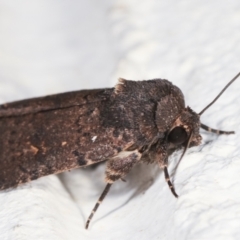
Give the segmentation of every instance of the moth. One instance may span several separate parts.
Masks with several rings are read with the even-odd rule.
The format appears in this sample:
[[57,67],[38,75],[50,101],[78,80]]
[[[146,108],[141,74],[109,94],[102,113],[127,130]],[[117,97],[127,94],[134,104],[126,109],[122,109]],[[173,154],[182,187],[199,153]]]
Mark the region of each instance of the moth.
[[188,148],[199,145],[202,138],[199,132],[200,128],[218,134],[231,134],[235,132],[211,129],[200,122],[200,117],[240,75],[240,72],[231,80],[212,102],[199,113],[194,112],[191,108],[185,105],[183,94],[180,89],[167,80],[157,79],[142,81],[133,81],[120,79],[117,85],[113,88],[77,91],[19,101],[0,105],[0,189],[2,190],[14,187],[50,174],[55,174],[69,170],[90,165],[101,162],[106,160],[106,170],[105,174],[106,186],[102,194],[93,209],[86,223],[87,229],[94,214],[105,197],[113,183],[118,180],[124,180],[125,175],[139,162],[156,163],[162,168],[168,185],[174,196],[178,197],[169,177],[168,168],[168,156],[176,150],[184,148],[179,163]]

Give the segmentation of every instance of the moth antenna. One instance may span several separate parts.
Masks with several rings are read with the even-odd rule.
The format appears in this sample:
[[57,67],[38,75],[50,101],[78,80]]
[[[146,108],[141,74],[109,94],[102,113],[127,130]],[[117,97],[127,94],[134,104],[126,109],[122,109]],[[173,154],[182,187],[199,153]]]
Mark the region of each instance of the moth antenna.
[[88,229],[89,224],[94,215],[97,210],[99,206],[100,205],[107,194],[109,192],[110,188],[113,185],[110,183],[108,183],[105,188],[98,201],[95,205],[86,223],[85,228]]
[[182,154],[175,168],[175,173],[182,159],[186,152],[186,151],[188,148],[190,144],[192,138],[193,132],[192,130],[190,133],[190,135],[188,139],[187,144],[186,144]]
[[204,108],[198,115],[201,116],[210,106],[214,104],[217,100],[225,91],[240,75],[240,71],[224,88],[222,90],[213,101]]

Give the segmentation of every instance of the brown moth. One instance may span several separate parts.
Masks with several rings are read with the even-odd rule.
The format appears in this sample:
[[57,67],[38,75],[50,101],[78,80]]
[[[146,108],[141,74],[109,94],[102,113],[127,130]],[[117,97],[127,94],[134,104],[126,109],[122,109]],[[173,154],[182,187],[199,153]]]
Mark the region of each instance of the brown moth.
[[91,219],[113,183],[120,179],[124,180],[125,175],[139,162],[156,163],[163,169],[166,180],[174,196],[178,197],[170,180],[168,172],[168,157],[174,150],[185,148],[179,162],[188,147],[198,146],[201,142],[200,128],[219,134],[230,134],[235,132],[228,132],[212,129],[200,122],[200,116],[215,102],[231,83],[239,77],[239,72],[228,84],[213,101],[198,114],[188,107],[185,107],[184,97],[180,89],[167,80],[157,79],[145,81],[132,81],[120,79],[115,88],[92,90],[87,90],[72,92],[8,103],[0,106],[0,190],[17,186],[44,176],[94,164],[103,161],[107,161],[106,170],[106,186],[87,221],[86,228],[88,228]]

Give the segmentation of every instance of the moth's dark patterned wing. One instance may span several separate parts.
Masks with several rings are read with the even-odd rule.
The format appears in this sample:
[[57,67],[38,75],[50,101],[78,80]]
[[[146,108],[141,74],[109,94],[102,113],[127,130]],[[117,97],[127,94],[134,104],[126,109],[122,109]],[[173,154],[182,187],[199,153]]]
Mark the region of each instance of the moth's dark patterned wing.
[[0,189],[5,189],[49,174],[61,172],[79,167],[88,165],[105,160],[117,154],[120,149],[124,148],[128,143],[121,139],[111,139],[110,134],[112,137],[113,128],[104,128],[100,117],[100,113],[111,96],[113,89],[106,89],[104,90],[80,91],[21,101],[3,105],[0,108]]

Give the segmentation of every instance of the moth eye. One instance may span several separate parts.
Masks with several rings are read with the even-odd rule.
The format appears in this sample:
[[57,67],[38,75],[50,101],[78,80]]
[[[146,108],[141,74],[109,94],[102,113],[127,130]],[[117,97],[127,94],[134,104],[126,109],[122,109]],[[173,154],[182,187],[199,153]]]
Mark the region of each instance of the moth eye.
[[168,137],[168,141],[174,144],[180,144],[184,143],[187,139],[187,137],[188,137],[186,132],[184,128],[182,127],[176,127],[169,133]]

